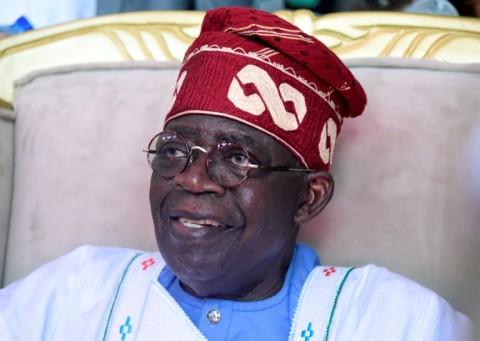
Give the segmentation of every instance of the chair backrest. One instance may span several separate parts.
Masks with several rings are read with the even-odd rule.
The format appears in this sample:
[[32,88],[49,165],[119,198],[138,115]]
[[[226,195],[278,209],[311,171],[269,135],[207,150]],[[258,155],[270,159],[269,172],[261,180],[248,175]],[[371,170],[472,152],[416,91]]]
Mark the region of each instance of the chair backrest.
[[[324,263],[358,265],[373,263],[386,266],[435,290],[459,309],[479,320],[480,294],[477,284],[480,279],[480,194],[478,161],[480,157],[480,21],[476,19],[439,17],[399,13],[344,13],[317,17],[307,10],[278,13],[323,41],[341,56],[364,86],[369,98],[367,110],[361,117],[345,121],[336,148],[332,170],[336,183],[334,199],[321,215],[302,228],[300,239],[318,249]],[[149,169],[141,151],[154,133],[161,129],[163,117],[170,101],[181,58],[187,47],[198,33],[203,12],[145,12],[101,17],[55,26],[0,40],[0,244],[5,247],[4,285],[25,275],[36,267],[82,244],[113,245],[154,250],[156,246],[148,204]]]

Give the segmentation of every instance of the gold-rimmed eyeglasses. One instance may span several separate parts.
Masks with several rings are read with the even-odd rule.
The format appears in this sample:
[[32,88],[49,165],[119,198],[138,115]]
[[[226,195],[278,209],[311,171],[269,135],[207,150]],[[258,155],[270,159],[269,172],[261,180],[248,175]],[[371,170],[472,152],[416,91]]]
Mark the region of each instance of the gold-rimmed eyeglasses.
[[233,187],[239,185],[249,177],[249,173],[251,169],[261,169],[277,171],[312,172],[316,170],[299,168],[262,166],[251,162],[249,154],[243,146],[236,142],[223,141],[211,147],[210,151],[200,146],[190,146],[186,139],[180,134],[172,131],[163,131],[153,137],[150,142],[147,148],[143,150],[147,155],[148,162],[153,171],[163,177],[168,178],[172,178],[186,170],[189,164],[193,162],[195,152],[207,153],[207,158],[206,165],[209,176],[214,182],[224,187]]

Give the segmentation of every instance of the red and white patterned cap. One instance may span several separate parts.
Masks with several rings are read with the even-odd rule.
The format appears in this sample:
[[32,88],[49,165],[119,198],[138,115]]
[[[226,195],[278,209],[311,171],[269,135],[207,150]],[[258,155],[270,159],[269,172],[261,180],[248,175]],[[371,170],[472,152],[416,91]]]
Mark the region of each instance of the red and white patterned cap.
[[223,7],[207,11],[202,25],[200,34],[187,51],[180,71],[170,110],[167,114],[165,124],[177,117],[190,114],[203,114],[225,117],[239,121],[267,133],[292,152],[308,169],[329,170],[336,140],[344,117],[352,117],[362,114],[366,104],[366,96],[361,86],[340,59],[322,43],[290,23],[271,13],[244,7]]

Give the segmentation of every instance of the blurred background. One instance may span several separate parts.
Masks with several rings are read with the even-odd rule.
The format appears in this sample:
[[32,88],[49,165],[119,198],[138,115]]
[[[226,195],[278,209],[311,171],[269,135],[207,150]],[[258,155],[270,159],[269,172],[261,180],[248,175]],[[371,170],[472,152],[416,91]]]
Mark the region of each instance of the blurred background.
[[217,7],[231,5],[252,7],[272,12],[283,9],[297,9],[304,8],[309,9],[320,15],[330,13],[348,11],[401,11],[456,16],[480,17],[480,0],[350,0],[199,0],[52,0],[48,1],[40,0],[1,0],[0,5],[0,35],[4,36],[20,33],[28,30],[52,25],[73,20],[101,15],[136,11],[159,10],[206,10]]

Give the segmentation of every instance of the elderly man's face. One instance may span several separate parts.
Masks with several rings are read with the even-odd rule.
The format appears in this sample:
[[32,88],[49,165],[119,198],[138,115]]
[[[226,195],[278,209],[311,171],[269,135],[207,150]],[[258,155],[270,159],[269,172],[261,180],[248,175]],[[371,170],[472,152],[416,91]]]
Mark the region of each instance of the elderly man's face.
[[[153,173],[151,178],[150,199],[157,241],[160,250],[168,265],[179,278],[186,290],[200,297],[219,297],[242,300],[255,300],[271,296],[282,286],[285,272],[290,262],[298,230],[294,222],[295,213],[305,197],[305,174],[297,172],[256,171],[240,185],[226,189],[212,181],[207,172],[206,163],[206,154],[199,152],[186,170],[172,178],[165,178]],[[223,118],[201,115],[189,115],[172,120],[165,129],[179,133],[194,145],[210,150],[210,146],[226,140],[239,142],[256,158],[252,161],[268,166],[299,166],[289,151],[263,132],[238,122]]]

